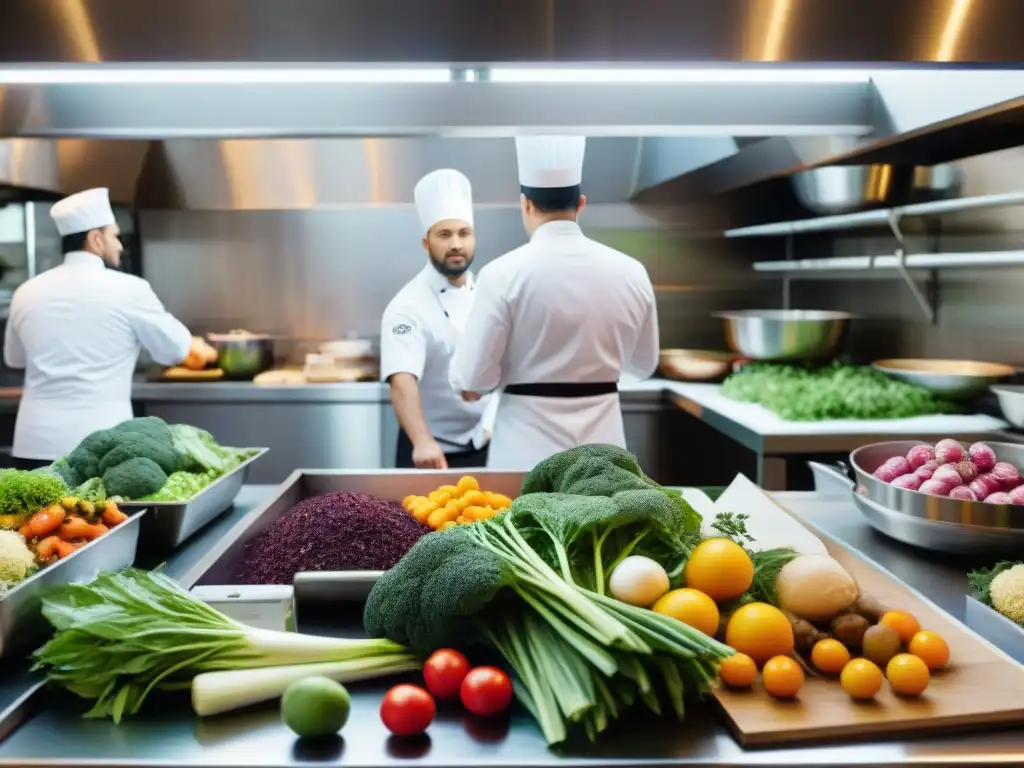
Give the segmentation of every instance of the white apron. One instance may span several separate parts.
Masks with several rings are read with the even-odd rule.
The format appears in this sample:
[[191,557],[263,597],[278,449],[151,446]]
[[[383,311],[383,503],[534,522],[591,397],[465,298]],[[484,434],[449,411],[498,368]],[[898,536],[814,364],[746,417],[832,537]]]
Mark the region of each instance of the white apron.
[[27,395],[23,397],[19,405],[15,430],[13,455],[18,458],[53,461],[67,455],[87,436],[96,431],[113,427],[134,417],[130,401],[92,403],[39,399]]
[[553,454],[585,444],[600,443],[626,447],[623,420],[618,393],[578,398],[556,398],[502,394],[498,406],[487,465],[488,469],[527,471]]

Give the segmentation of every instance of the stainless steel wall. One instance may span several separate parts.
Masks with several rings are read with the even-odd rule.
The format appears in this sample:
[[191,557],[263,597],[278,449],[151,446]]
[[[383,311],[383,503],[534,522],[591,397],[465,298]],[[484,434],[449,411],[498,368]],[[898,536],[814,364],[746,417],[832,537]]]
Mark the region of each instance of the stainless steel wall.
[[[353,334],[377,337],[382,310],[397,290],[425,264],[415,210],[410,206],[388,205],[301,211],[143,211],[140,216],[144,273],[168,308],[198,332],[236,328],[286,335],[311,342]],[[709,316],[716,309],[778,305],[781,295],[777,280],[756,277],[748,267],[754,254],[744,244],[728,243],[716,232],[696,232],[694,212],[637,209],[624,204],[589,206],[580,221],[588,235],[627,252],[645,263],[657,288],[663,346],[723,347],[720,325]],[[525,241],[518,207],[494,206],[476,210],[479,267]],[[310,346],[301,343],[283,351],[296,358]]]
[[[935,324],[928,323],[906,285],[892,271],[873,277],[861,274],[861,278],[799,280],[793,283],[793,306],[849,310],[861,316],[852,325],[851,345],[854,355],[868,360],[891,355],[978,359],[1019,364],[1024,363],[1024,267],[992,269],[950,269],[939,272],[937,286],[938,310]],[[1024,206],[951,215],[931,221],[907,221],[907,229],[915,234],[908,239],[908,252],[944,251],[949,252],[1024,249]],[[961,163],[965,176],[964,196],[1024,190],[1024,149],[1014,149],[973,158]],[[873,236],[822,237],[796,240],[796,254],[800,257],[817,257],[893,253],[894,239],[880,234]],[[784,245],[778,240],[763,245],[776,250],[766,258],[782,258]],[[917,274],[920,286],[927,287],[928,273]]]

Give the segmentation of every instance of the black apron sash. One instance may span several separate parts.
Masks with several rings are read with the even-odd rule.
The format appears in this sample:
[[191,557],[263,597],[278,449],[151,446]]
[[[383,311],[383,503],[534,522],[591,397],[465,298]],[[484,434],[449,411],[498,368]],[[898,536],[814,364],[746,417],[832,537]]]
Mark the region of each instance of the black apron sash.
[[601,382],[595,383],[578,382],[574,383],[513,384],[506,386],[503,391],[505,394],[521,396],[555,398],[567,399],[593,397],[617,393],[618,387],[616,382]]

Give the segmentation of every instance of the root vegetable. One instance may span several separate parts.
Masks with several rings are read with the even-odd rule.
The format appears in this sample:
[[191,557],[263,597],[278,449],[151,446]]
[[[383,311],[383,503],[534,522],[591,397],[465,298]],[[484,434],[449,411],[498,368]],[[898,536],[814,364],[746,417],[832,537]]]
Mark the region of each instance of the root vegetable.
[[862,615],[850,612],[842,614],[834,619],[831,624],[831,629],[833,636],[849,648],[857,649],[861,647],[863,637],[870,625],[869,620]]
[[969,451],[970,458],[978,468],[980,472],[988,472],[994,467],[997,461],[996,455],[993,449],[984,443],[979,442],[970,446]]
[[809,653],[816,643],[822,640],[829,639],[830,635],[819,630],[810,622],[788,611],[782,611],[792,625],[794,633],[794,647],[796,651],[805,654]]
[[923,481],[931,479],[935,471],[940,465],[935,459],[929,461],[916,469],[914,474]]
[[944,465],[936,469],[931,479],[945,484],[951,489],[964,483],[960,474],[954,465]]
[[622,602],[639,607],[650,607],[663,595],[669,591],[670,585],[668,574],[660,564],[649,558],[642,556],[629,556],[616,566],[609,579],[608,585],[611,596]]
[[920,487],[919,491],[926,494],[946,497],[953,488],[949,485],[939,480],[933,478],[923,482]]
[[935,448],[935,458],[942,464],[954,463],[963,459],[966,455],[966,451],[961,443],[952,439],[945,439],[938,442]]
[[998,478],[989,473],[983,473],[969,485],[970,489],[974,492],[978,499],[985,499],[994,492],[1001,490],[1001,483]]
[[890,483],[903,473],[898,472],[896,468],[886,463],[879,467],[872,473],[875,478],[886,483]]
[[912,469],[915,470],[935,459],[935,451],[931,446],[923,445],[912,447],[906,457]]
[[978,497],[970,487],[963,485],[951,489],[948,495],[948,498],[965,501],[978,501]]
[[896,487],[912,490],[918,490],[922,484],[923,480],[915,474],[905,474],[894,479],[891,484]]
[[65,519],[66,513],[63,507],[59,504],[54,504],[37,512],[27,521],[26,525],[31,538],[41,538],[55,531]]
[[826,555],[800,555],[783,567],[776,580],[776,590],[781,608],[809,621],[828,621],[855,604],[859,596],[859,590],[854,579],[837,561]]
[[902,646],[900,636],[890,628],[879,624],[868,628],[863,635],[862,642],[863,655],[880,667],[884,667],[888,661],[899,653]]
[[1005,492],[999,491],[989,495],[983,501],[988,504],[1011,504],[1013,503],[1009,494]]
[[1002,489],[1009,490],[1021,484],[1021,475],[1019,470],[1013,465],[1007,462],[997,462],[992,469],[991,473],[1000,483]]
[[975,479],[980,473],[976,465],[971,460],[963,460],[954,465],[956,470],[960,476],[963,483],[969,483]]
[[862,593],[852,611],[866,618],[870,623],[877,623],[881,618],[889,609],[874,597]]
[[1024,506],[1024,484],[1015,488],[1009,492],[1009,496],[1013,504],[1021,506]]

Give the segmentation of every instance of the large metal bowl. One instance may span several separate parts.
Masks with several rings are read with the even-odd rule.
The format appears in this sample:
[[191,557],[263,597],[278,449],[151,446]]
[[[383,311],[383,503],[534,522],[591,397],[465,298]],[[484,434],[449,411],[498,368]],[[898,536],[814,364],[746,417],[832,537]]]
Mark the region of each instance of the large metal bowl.
[[872,364],[875,369],[893,378],[919,386],[947,399],[971,399],[982,394],[994,384],[1013,376],[1017,371],[1012,366],[994,363],[956,360],[902,359],[879,360]]
[[[873,473],[887,460],[895,456],[905,456],[912,447],[927,444],[921,441],[894,441],[863,446],[851,454],[850,463],[856,478],[856,491],[878,505],[893,512],[921,519],[978,528],[1024,531],[1024,506],[965,501],[931,495],[890,485],[874,477]],[[1000,461],[1007,461],[1019,467],[1024,465],[1024,445],[1007,443],[989,442]]]
[[273,339],[269,336],[261,334],[250,334],[244,331],[232,331],[226,334],[209,334],[208,341],[218,352],[217,364],[227,378],[238,380],[251,380],[257,375],[271,368],[273,364]]
[[1004,417],[1017,429],[1024,429],[1024,386],[1016,385],[999,385],[989,388],[997,397]]
[[665,349],[660,352],[659,370],[665,377],[682,381],[712,381],[724,378],[730,373],[737,358],[737,354],[721,351],[705,350]]
[[923,166],[880,164],[871,165],[825,166],[795,173],[791,178],[796,195],[804,206],[819,214],[840,214],[884,206],[897,206],[958,196],[962,183],[962,177],[958,169],[951,165]]
[[845,338],[852,315],[844,312],[813,310],[746,310],[716,313],[723,321],[727,343],[735,352],[754,360],[785,362],[803,360],[821,360],[835,357]]

